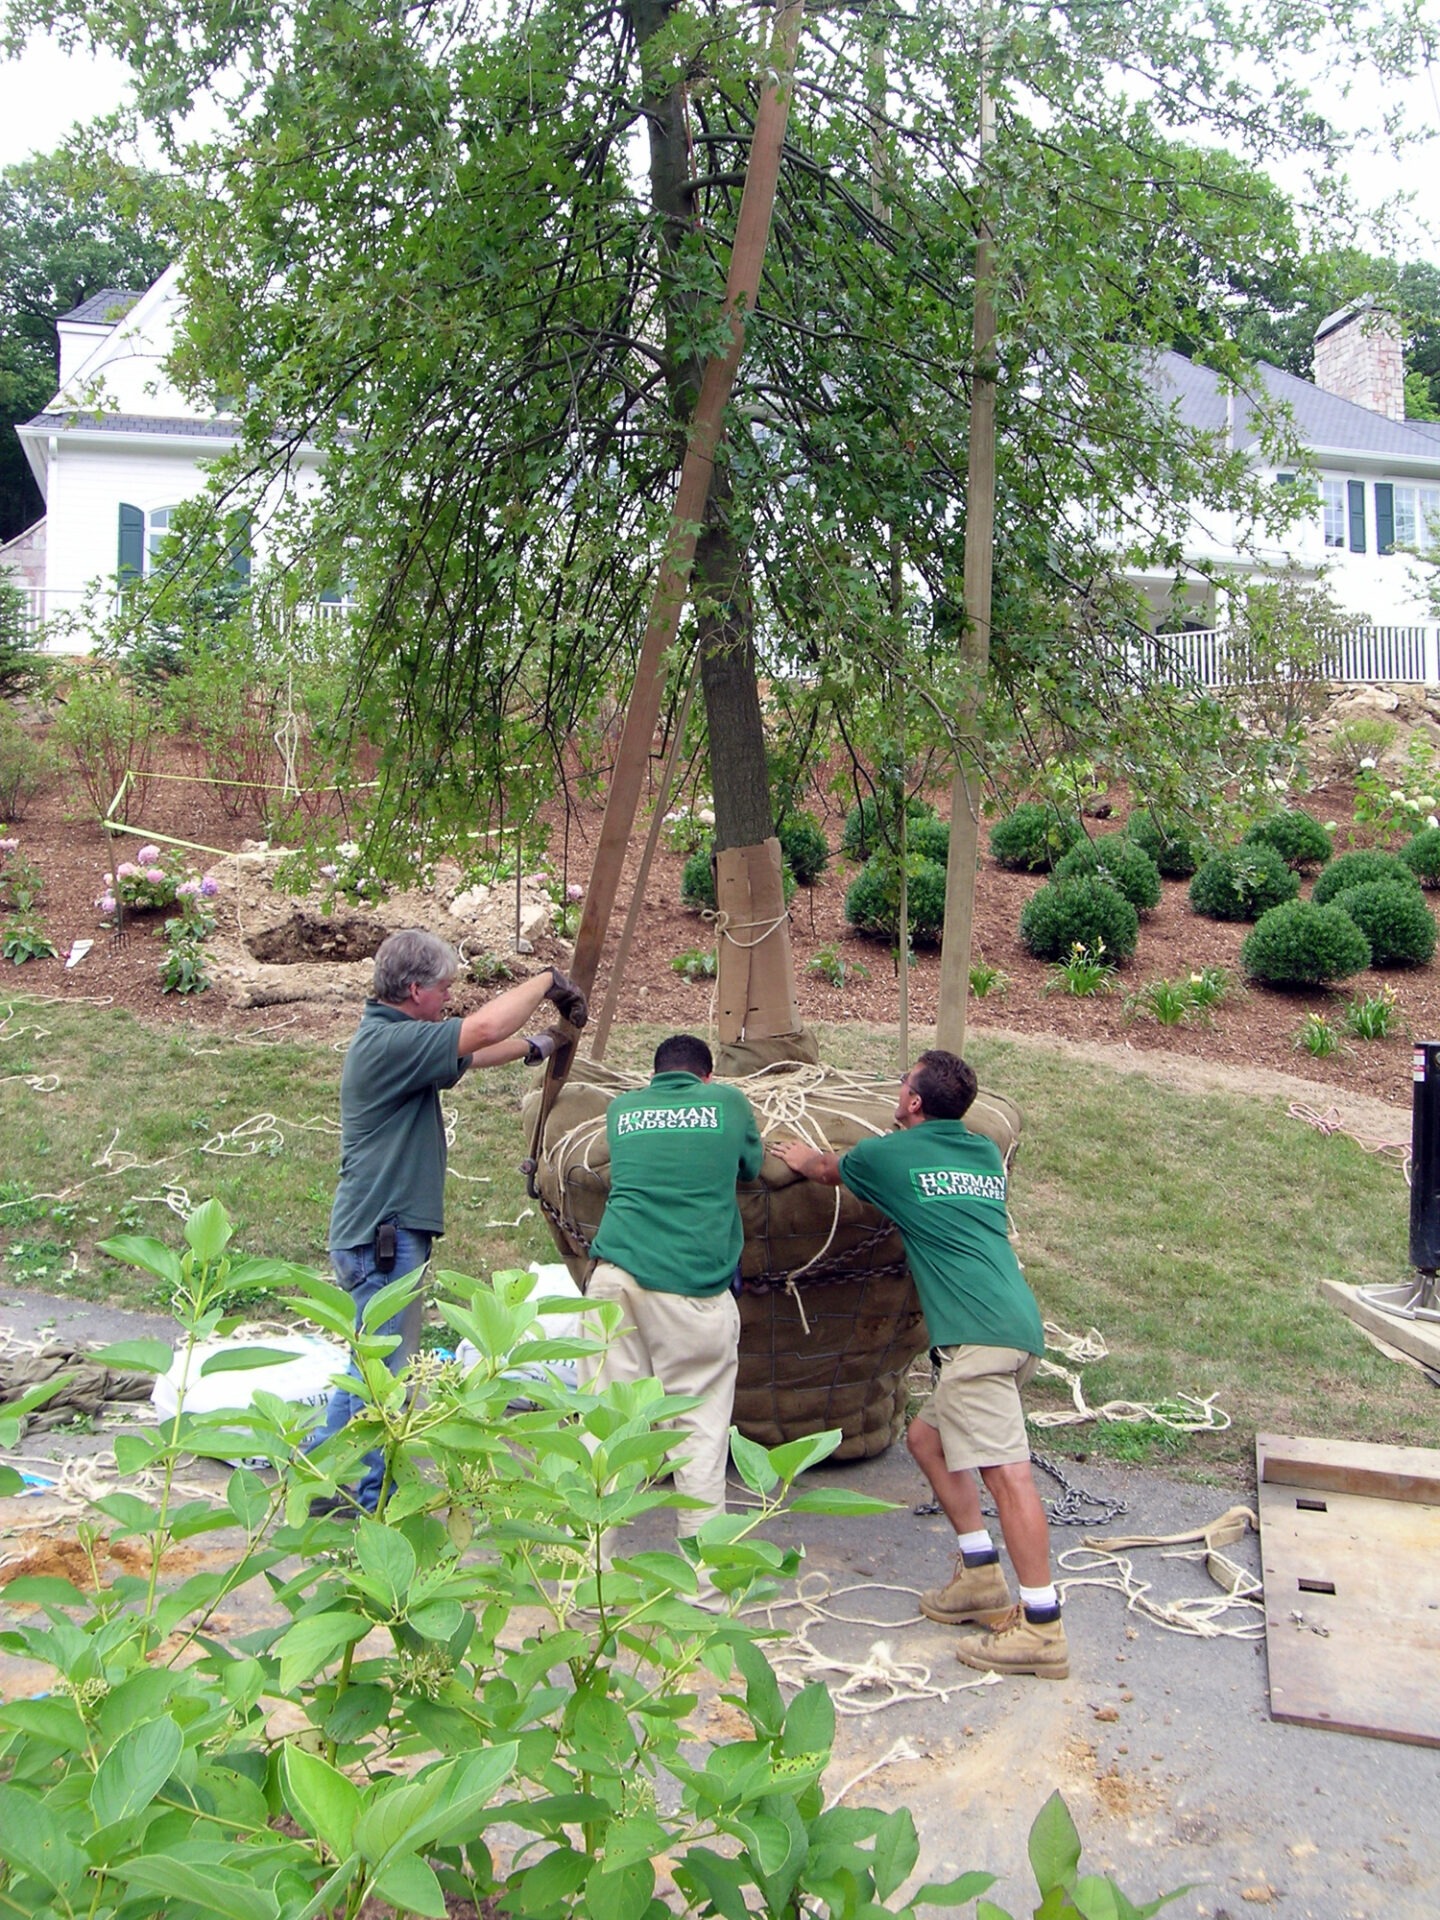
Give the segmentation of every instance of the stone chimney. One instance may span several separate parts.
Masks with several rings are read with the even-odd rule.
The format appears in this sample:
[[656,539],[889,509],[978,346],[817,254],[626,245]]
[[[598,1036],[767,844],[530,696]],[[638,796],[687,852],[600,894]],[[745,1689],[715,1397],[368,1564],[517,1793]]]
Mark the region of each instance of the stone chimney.
[[1393,315],[1362,301],[1329,315],[1315,333],[1313,361],[1316,387],[1395,421],[1405,419],[1403,354],[1400,325]]

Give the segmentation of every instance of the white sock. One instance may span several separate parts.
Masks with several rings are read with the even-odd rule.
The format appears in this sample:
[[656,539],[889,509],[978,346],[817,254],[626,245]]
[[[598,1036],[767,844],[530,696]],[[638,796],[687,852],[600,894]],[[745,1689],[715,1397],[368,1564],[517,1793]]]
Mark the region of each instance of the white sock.
[[987,1529],[983,1528],[977,1531],[957,1534],[957,1550],[962,1554],[990,1554],[995,1551],[991,1537]]
[[1059,1598],[1056,1586],[1052,1583],[1044,1587],[1031,1589],[1022,1585],[1018,1587],[1019,1600],[1027,1611],[1033,1609],[1039,1611],[1055,1610],[1059,1608]]

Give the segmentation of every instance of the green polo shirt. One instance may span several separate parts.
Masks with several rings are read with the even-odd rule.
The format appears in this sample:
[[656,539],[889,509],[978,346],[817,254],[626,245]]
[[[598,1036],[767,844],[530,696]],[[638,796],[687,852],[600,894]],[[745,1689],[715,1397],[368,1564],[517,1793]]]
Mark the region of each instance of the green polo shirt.
[[395,1007],[372,999],[368,1001],[346,1057],[341,1080],[341,1166],[327,1243],[332,1250],[369,1245],[380,1222],[389,1218],[416,1232],[443,1233],[443,1193],[447,1154],[440,1091],[454,1086],[469,1066],[469,1056],[459,1056],[460,1017],[433,1022],[418,1020]]
[[1040,1312],[1009,1241],[1004,1166],[996,1144],[954,1120],[927,1119],[920,1124],[858,1143],[839,1161],[843,1184],[889,1217],[899,1229],[933,1345],[970,1344],[1016,1348],[1039,1355],[1044,1345]]
[[628,1272],[643,1288],[694,1296],[712,1295],[728,1288],[740,1259],[744,1236],[735,1183],[757,1177],[764,1152],[752,1107],[738,1088],[706,1082],[689,1072],[657,1073],[647,1087],[618,1094],[607,1111],[607,1132],[611,1161],[611,1189],[591,1252]]

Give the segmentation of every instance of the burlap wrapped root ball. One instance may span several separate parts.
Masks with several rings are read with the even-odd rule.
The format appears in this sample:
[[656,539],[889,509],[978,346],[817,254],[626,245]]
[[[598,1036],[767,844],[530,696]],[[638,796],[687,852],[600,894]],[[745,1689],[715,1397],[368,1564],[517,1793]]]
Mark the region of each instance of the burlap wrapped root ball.
[[[743,1223],[741,1338],[734,1418],[744,1435],[767,1447],[833,1427],[843,1432],[837,1459],[865,1458],[883,1452],[903,1431],[910,1364],[931,1344],[898,1234],[884,1217],[845,1189],[830,1189],[802,1180],[768,1150],[759,1179],[738,1189]],[[609,1157],[604,1117],[613,1094],[646,1081],[582,1060],[575,1065],[547,1120],[536,1176],[542,1207],[563,1258],[582,1288],[609,1187]],[[860,1139],[892,1130],[896,1087],[822,1067],[784,1063],[733,1081],[753,1103],[766,1143],[799,1136],[841,1153]],[[996,1142],[1008,1168],[1020,1137],[1020,1112],[1008,1098],[981,1090],[965,1124]],[[539,1088],[527,1095],[522,1112],[528,1138],[534,1127]]]

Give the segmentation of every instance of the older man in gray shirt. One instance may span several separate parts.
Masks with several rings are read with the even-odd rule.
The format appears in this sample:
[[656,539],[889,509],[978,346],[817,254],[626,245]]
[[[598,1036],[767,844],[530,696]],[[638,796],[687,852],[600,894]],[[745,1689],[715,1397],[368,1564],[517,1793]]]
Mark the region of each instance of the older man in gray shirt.
[[[584,995],[554,967],[506,990],[464,1017],[448,1014],[449,996],[460,965],[456,951],[432,933],[409,929],[388,936],[375,955],[373,990],[347,1054],[341,1082],[341,1169],[327,1241],[337,1279],[354,1297],[357,1330],[369,1301],[388,1283],[427,1267],[433,1242],[444,1230],[445,1128],[439,1093],[455,1085],[470,1067],[545,1060],[558,1042],[552,1031],[526,1038],[519,1032],[546,999],[576,1027],[587,1017]],[[312,1501],[311,1517],[377,1510],[383,1479],[383,1458],[378,1451],[368,1454],[356,1489]],[[397,1375],[418,1349],[422,1304],[418,1294],[410,1306],[376,1331],[399,1337],[386,1365]],[[347,1388],[334,1388],[316,1446],[342,1429],[362,1403]]]

